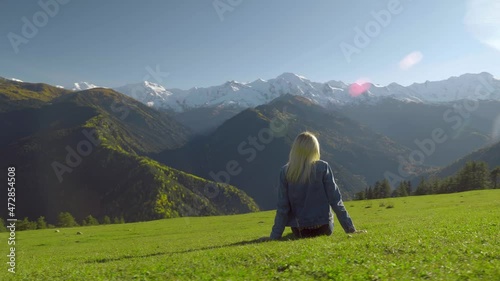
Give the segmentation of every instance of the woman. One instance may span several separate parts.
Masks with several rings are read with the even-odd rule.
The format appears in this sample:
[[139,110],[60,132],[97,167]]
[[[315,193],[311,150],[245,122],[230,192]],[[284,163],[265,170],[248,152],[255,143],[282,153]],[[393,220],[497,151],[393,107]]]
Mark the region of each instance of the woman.
[[354,233],[356,230],[348,213],[344,206],[339,189],[335,182],[330,166],[327,162],[320,160],[320,151],[318,139],[310,132],[303,132],[297,136],[290,151],[288,163],[281,168],[277,210],[274,225],[269,239],[280,239],[286,226],[290,226],[295,236],[300,238],[305,237],[312,237],[320,235],[331,235],[333,231],[333,215],[330,206],[336,214],[341,225],[346,233]]

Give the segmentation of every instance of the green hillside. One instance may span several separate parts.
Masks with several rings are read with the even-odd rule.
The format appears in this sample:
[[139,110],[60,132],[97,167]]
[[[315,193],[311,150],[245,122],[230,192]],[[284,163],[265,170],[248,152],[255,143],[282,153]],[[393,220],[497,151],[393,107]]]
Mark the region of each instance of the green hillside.
[[229,119],[244,110],[244,108],[237,107],[219,106],[212,107],[203,107],[190,109],[186,109],[185,111],[172,114],[173,117],[182,124],[189,128],[196,134],[200,135],[204,135],[208,134],[212,132],[225,121]]
[[374,130],[387,136],[412,150],[423,150],[414,142],[432,138],[433,129],[441,128],[447,137],[446,143],[438,144],[433,152],[426,154],[424,165],[444,166],[486,145],[490,141],[493,124],[499,113],[500,101],[478,101],[477,107],[470,111],[458,111],[455,107],[462,108],[466,102],[460,100],[447,104],[435,104],[409,103],[387,98],[376,104],[360,104],[347,106],[339,108],[341,112],[350,118],[368,126]]
[[55,87],[41,83],[27,83],[14,81],[0,78],[0,112],[10,111],[28,107],[39,107],[57,97],[70,93],[71,91]]
[[437,176],[443,178],[454,174],[462,168],[467,162],[474,161],[482,161],[486,163],[492,169],[500,165],[500,142],[485,147],[473,152],[462,158],[445,167],[438,170],[431,174],[431,176]]
[[[64,211],[72,213],[79,221],[89,215],[99,218],[106,216],[123,216],[127,222],[192,215],[213,215],[243,213],[258,210],[254,201],[243,192],[232,186],[212,183],[205,180],[162,165],[144,156],[145,154],[178,147],[186,142],[190,134],[188,130],[165,114],[150,108],[128,97],[108,89],[94,89],[59,96],[37,108],[24,108],[19,110],[0,113],[0,130],[10,133],[0,137],[1,167],[14,166],[18,175],[16,182],[18,187],[16,195],[18,215],[33,220],[44,215],[50,223],[54,223],[58,214]],[[6,202],[6,193],[1,193],[0,198]],[[1,214],[5,217],[6,208]]]
[[[485,190],[451,194],[362,201],[346,202],[346,206],[357,228],[368,230],[365,234],[346,235],[336,221],[333,236],[299,240],[287,240],[292,237],[287,227],[283,241],[257,242],[257,238],[269,235],[274,217],[274,211],[231,216],[168,219],[149,222],[86,227],[53,229],[17,232],[16,254],[17,259],[15,279],[8,273],[6,263],[0,274],[0,280],[216,280],[500,280],[500,237],[498,233],[500,218],[500,190]],[[0,232],[0,239],[6,241],[8,234]]]
[[[276,186],[280,167],[287,162],[289,150],[296,135],[305,130],[311,131],[317,135],[321,146],[321,158],[331,164],[340,187],[347,197],[366,188],[368,184],[382,177],[386,171],[397,171],[399,163],[397,157],[407,155],[408,150],[386,137],[377,133],[337,112],[331,112],[300,96],[284,95],[270,103],[253,109],[248,109],[228,120],[210,135],[196,139],[180,149],[165,151],[153,158],[170,166],[210,179],[224,181],[229,174],[230,183],[236,185],[256,200],[260,207],[266,209],[274,209],[276,202]],[[237,162],[241,172],[228,173],[228,163],[233,163]],[[276,130],[275,137],[269,137],[269,131]]]

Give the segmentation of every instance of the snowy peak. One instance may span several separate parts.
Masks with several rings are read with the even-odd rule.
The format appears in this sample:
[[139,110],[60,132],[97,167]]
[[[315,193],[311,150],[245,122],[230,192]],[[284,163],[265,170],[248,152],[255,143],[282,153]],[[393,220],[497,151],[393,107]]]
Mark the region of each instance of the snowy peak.
[[173,93],[164,88],[162,85],[147,81],[140,82],[142,83],[131,84],[120,87],[113,89],[131,97],[151,107],[162,108],[169,108],[173,106],[168,103],[172,101],[175,105],[175,101],[168,98],[173,95]]
[[234,80],[232,80],[223,84],[223,88],[224,87],[231,91],[235,92],[240,90],[240,89],[248,87],[246,84],[240,83]]
[[304,77],[293,73],[285,72],[277,77],[276,79],[282,79],[293,83],[310,82],[307,78]]
[[348,85],[341,81],[332,80],[325,83],[334,88],[340,89],[344,89],[348,87]]
[[74,83],[73,86],[72,90],[75,91],[81,91],[90,89],[100,87],[91,83],[85,82],[76,82],[78,83]]
[[154,93],[157,95],[162,95],[160,94],[165,93],[172,94],[168,91],[162,86],[158,84],[152,82],[146,81],[143,82],[145,88],[150,90],[150,92]]
[[[387,98],[406,102],[425,103],[433,103],[450,102],[462,99],[491,99],[500,100],[500,81],[488,73],[470,74],[465,74],[458,77],[452,77],[446,80],[420,83],[416,83],[406,87],[395,83],[383,86],[369,82],[358,81],[351,84],[347,84],[341,81],[332,80],[325,83],[311,81],[304,77],[293,73],[285,72],[277,77],[269,80],[258,79],[249,83],[243,83],[232,80],[220,85],[205,88],[195,87],[188,90],[173,89],[169,90],[160,85],[148,81],[116,88],[116,90],[132,97],[150,106],[167,109],[179,112],[195,108],[219,106],[230,106],[243,108],[254,107],[267,103],[276,98],[288,94],[305,97],[323,106],[355,104],[360,103],[372,104],[382,102]],[[486,94],[478,95],[476,90],[479,86],[488,91]]]
[[487,100],[491,99],[496,100],[500,100],[500,80],[495,79],[491,73],[483,72],[478,74],[464,74],[457,77],[451,77],[445,80],[439,81],[427,81],[423,83],[415,83],[407,87],[406,90],[422,100],[428,102],[447,102],[465,99],[476,100]]

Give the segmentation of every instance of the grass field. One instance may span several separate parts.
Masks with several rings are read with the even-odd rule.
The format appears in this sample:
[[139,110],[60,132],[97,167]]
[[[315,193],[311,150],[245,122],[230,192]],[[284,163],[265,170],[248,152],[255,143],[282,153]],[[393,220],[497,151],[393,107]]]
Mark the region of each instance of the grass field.
[[[358,229],[366,229],[369,233],[346,235],[336,221],[333,236],[299,240],[290,240],[290,229],[286,228],[284,241],[256,242],[257,238],[269,235],[274,217],[274,211],[221,217],[182,218],[139,223],[85,227],[42,230],[17,232],[17,249],[16,274],[7,273],[8,234],[1,233],[0,238],[3,242],[3,269],[0,273],[0,280],[257,280],[496,280],[500,280],[500,190],[487,190],[452,194],[346,202],[346,206]],[[78,230],[84,234],[77,235]]]

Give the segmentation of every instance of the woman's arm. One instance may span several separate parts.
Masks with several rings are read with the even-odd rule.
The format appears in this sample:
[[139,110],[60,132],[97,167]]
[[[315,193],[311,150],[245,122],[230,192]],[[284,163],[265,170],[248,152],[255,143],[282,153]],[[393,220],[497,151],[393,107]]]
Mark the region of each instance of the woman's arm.
[[350,233],[357,232],[350,217],[343,203],[340,191],[334,179],[331,167],[327,163],[327,168],[325,173],[323,177],[323,182],[328,198],[328,200],[340,223],[346,233]]
[[280,180],[278,190],[278,198],[277,209],[274,223],[270,237],[272,239],[279,239],[282,235],[285,228],[289,213],[290,209],[290,205],[288,197],[288,191],[286,179],[286,170],[287,169],[283,168],[280,173]]

